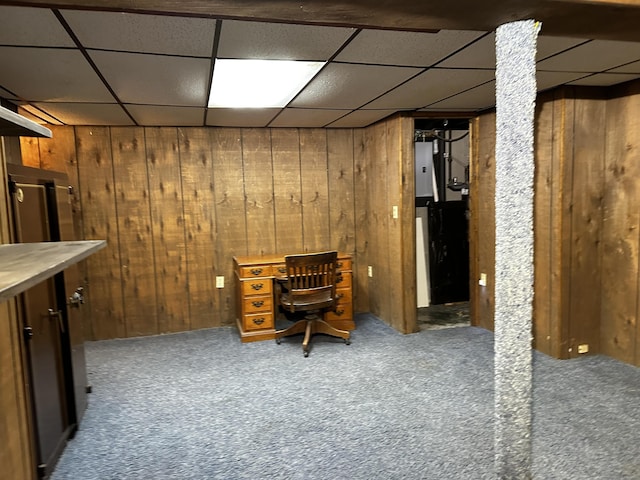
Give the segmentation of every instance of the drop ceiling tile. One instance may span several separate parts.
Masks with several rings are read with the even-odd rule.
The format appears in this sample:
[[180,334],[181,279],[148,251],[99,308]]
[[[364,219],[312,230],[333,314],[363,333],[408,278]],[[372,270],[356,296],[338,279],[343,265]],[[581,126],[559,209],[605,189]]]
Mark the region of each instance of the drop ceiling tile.
[[576,80],[585,76],[585,73],[567,72],[555,72],[537,71],[536,74],[537,90],[541,91],[565,84],[572,81]]
[[291,102],[290,106],[304,108],[355,109],[368,102],[418,73],[421,69],[415,68],[331,63],[321,71],[299,95]]
[[446,110],[450,109],[461,110],[479,110],[495,106],[495,80],[487,83],[439,102],[427,106],[429,110]]
[[330,128],[356,128],[365,127],[395,113],[395,110],[357,110],[344,117],[341,118],[329,125]]
[[640,61],[636,61],[610,70],[606,73],[640,73]]
[[128,104],[124,105],[139,125],[158,126],[202,126],[204,121],[205,108],[201,107],[174,107],[151,105],[132,105]]
[[307,127],[311,128],[316,127],[323,127],[332,122],[349,113],[349,110],[306,109],[286,108],[268,125],[271,127]]
[[0,69],[0,85],[27,101],[94,102],[114,102],[113,98],[102,82],[81,53],[77,50],[32,48],[22,47],[0,47],[0,65],[11,66]]
[[334,60],[344,62],[427,67],[432,65],[481,36],[482,32],[440,30],[436,33],[411,32],[376,30],[363,30]]
[[274,108],[264,109],[240,109],[218,108],[212,108],[207,111],[206,125],[211,126],[248,127],[266,127],[269,123],[278,113],[281,109]]
[[0,6],[0,44],[5,45],[56,47],[75,47],[74,43],[50,9]]
[[599,73],[594,75],[588,76],[568,83],[571,85],[590,86],[610,86],[640,78],[640,74],[631,74],[609,73]]
[[495,33],[492,32],[441,63],[437,64],[438,67],[447,68],[478,68],[495,69],[496,64],[495,49]]
[[365,106],[364,109],[413,109],[420,108],[491,80],[494,78],[494,72],[489,70],[438,69],[430,69],[413,79]]
[[196,58],[99,51],[89,51],[90,55],[122,103],[188,106],[205,106],[207,101],[209,87],[208,82],[210,67],[210,60]]
[[554,71],[589,72],[594,73],[617,67],[621,65],[640,60],[640,43],[612,41],[594,40],[542,61],[537,64],[537,67],[542,70]]
[[68,10],[63,10],[62,14],[82,44],[85,48],[187,56],[211,57],[215,30],[215,19],[151,15],[100,11],[102,12]]
[[355,30],[350,28],[302,25],[289,24],[224,20],[222,24],[221,33],[217,55],[218,58],[239,58],[291,60],[307,60],[326,61],[336,52]]
[[537,42],[537,52],[536,58],[538,62],[548,57],[578,45],[590,41],[586,39],[581,39],[561,37],[539,36]]
[[48,114],[69,125],[134,125],[133,121],[129,118],[121,107],[117,104],[70,103],[35,103],[34,105]]

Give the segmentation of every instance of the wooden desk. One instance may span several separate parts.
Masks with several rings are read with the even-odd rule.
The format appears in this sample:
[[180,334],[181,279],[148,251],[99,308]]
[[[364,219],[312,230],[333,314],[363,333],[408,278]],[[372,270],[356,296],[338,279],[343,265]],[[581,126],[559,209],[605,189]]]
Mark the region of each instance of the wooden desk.
[[[246,342],[275,339],[275,322],[278,312],[279,301],[276,297],[275,279],[286,275],[284,255],[270,255],[266,256],[237,256],[233,258],[237,285],[236,293],[237,307],[237,324],[242,342]],[[338,253],[337,283],[337,295],[338,299],[336,312],[324,312],[323,319],[336,328],[347,330],[355,330],[355,323],[353,319],[352,272],[352,255]]]

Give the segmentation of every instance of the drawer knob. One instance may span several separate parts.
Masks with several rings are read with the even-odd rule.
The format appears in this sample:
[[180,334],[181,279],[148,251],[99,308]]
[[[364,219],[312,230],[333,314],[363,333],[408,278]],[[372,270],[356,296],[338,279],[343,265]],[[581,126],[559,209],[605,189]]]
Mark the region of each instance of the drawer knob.
[[263,324],[265,320],[264,317],[260,317],[262,318],[257,318],[253,319],[253,323],[257,325],[259,325]]
[[255,268],[250,270],[251,274],[256,276],[261,274],[263,271],[263,269],[261,268]]
[[254,290],[261,290],[263,287],[263,283],[253,283],[255,284],[251,284],[251,288]]
[[261,301],[252,301],[252,305],[255,307],[260,307],[264,305],[264,301],[260,300]]
[[286,273],[286,267],[279,267],[278,270],[278,272],[282,274]]
[[335,315],[338,316],[342,316],[345,312],[345,310],[343,309],[338,309],[335,311]]
[[338,293],[336,296],[337,299],[340,299],[344,297],[344,293]]
[[342,268],[343,264],[342,262],[337,262],[336,265],[337,268]]
[[336,278],[336,283],[341,283],[343,279],[342,275],[337,275]]

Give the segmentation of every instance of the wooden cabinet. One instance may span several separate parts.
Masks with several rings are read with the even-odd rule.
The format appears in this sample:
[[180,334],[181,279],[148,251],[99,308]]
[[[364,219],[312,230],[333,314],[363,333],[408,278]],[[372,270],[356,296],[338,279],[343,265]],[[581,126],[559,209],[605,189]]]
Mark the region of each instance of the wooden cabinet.
[[[271,255],[269,256],[240,256],[234,257],[234,263],[237,286],[236,290],[237,310],[237,324],[242,342],[246,342],[273,339],[275,332],[275,323],[279,311],[275,279],[285,275],[284,255]],[[356,328],[353,318],[352,271],[352,259],[350,255],[339,253],[337,269],[337,293],[338,299],[336,311],[324,313],[324,320],[339,329],[352,330]]]
[[[19,297],[18,310],[25,343],[25,380],[33,413],[32,426],[38,475],[46,478],[52,471],[69,438],[73,435],[78,426],[87,404],[87,376],[85,364],[83,328],[81,315],[83,298],[77,266],[72,264],[66,269],[24,291]],[[12,165],[8,165],[8,171],[13,221],[13,240],[17,243],[72,241],[74,235],[70,204],[70,195],[66,175]]]

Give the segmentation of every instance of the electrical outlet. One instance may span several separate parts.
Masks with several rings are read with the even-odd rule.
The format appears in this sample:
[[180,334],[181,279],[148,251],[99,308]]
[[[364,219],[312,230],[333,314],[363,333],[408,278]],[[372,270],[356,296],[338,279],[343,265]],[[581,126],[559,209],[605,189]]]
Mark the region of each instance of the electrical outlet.
[[480,275],[480,279],[478,283],[481,286],[486,286],[487,284],[487,277],[486,273],[481,273]]
[[368,266],[368,277],[373,277],[373,268],[372,266]]
[[216,288],[224,288],[224,276],[216,276]]
[[392,208],[392,213],[393,219],[398,219],[399,214],[398,213],[398,206],[394,205]]
[[584,354],[589,352],[589,344],[579,344],[577,348],[578,353],[580,354]]

